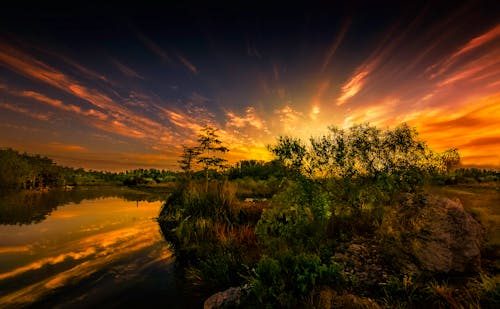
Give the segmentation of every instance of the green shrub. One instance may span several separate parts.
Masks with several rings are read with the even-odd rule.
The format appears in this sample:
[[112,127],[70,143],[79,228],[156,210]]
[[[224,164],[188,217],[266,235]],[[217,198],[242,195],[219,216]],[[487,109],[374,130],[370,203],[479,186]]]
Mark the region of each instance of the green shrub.
[[264,211],[256,227],[256,233],[260,243],[269,251],[281,250],[287,248],[292,248],[298,252],[309,251],[317,252],[322,238],[324,238],[328,222],[331,215],[329,201],[327,195],[304,182],[292,184],[282,192],[274,196],[270,207]]
[[326,264],[322,263],[318,255],[302,253],[298,254],[288,251],[275,257],[263,256],[257,265],[254,276],[251,281],[252,285],[252,290],[260,303],[272,307],[276,306],[287,307],[296,306],[310,295],[314,288],[324,284],[337,285],[342,285],[345,281],[340,272],[338,265],[334,263]]

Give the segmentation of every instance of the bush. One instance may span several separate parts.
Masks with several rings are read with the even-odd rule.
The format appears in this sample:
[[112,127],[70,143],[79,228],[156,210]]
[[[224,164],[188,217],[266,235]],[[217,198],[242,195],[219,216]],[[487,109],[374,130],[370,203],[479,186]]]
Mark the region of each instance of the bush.
[[292,183],[282,192],[275,195],[272,200],[271,207],[264,211],[256,227],[256,233],[260,243],[262,244],[264,248],[271,252],[288,248],[292,248],[298,252],[307,251],[318,252],[321,241],[325,235],[329,219],[331,215],[329,199],[327,195],[311,185],[309,180],[305,179],[302,182]]
[[316,287],[324,284],[335,285],[340,285],[345,282],[337,264],[333,263],[327,264],[322,263],[320,258],[316,255],[303,253],[298,254],[288,251],[275,257],[263,256],[255,268],[255,274],[251,281],[252,285],[252,290],[260,303],[272,307],[276,306],[287,307],[295,306],[306,299]]

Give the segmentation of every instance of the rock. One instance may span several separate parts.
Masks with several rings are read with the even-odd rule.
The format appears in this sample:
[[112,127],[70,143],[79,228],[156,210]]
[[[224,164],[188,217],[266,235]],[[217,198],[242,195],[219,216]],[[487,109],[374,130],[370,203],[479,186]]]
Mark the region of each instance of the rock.
[[204,309],[221,308],[235,308],[239,306],[242,302],[244,297],[248,296],[250,288],[249,285],[246,285],[242,287],[232,287],[224,291],[216,293],[211,296],[205,300],[204,305]]
[[347,277],[351,277],[355,280],[357,285],[364,286],[369,289],[369,286],[377,286],[383,282],[385,277],[387,274],[386,263],[382,258],[380,252],[380,245],[378,244],[378,240],[372,237],[364,237],[356,236],[351,241],[343,253],[338,252],[333,255],[332,260],[338,264],[342,273]]
[[343,308],[371,309],[377,309],[381,308],[375,301],[369,298],[361,297],[356,295],[350,294],[342,294],[338,295],[336,291],[329,287],[324,287],[318,291],[314,297],[314,302],[313,307],[320,309]]
[[481,225],[465,211],[459,200],[454,201],[447,198],[431,195],[404,195],[398,208],[385,218],[380,230],[387,255],[403,272],[412,273],[423,271],[435,273],[464,272],[474,272],[480,270],[480,250],[483,232]]

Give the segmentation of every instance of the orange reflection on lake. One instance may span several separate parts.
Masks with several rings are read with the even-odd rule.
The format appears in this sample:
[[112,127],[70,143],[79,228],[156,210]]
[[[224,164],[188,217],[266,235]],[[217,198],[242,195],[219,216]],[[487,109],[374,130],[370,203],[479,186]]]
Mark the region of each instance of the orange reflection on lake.
[[[110,197],[71,203],[59,207],[40,223],[28,225],[0,225],[0,307],[15,307],[32,303],[64,305],[98,302],[103,298],[116,304],[113,294],[126,292],[129,287],[135,283],[142,282],[147,286],[151,271],[170,271],[172,253],[163,238],[155,218],[159,212],[162,202],[130,201],[117,197]],[[163,288],[169,288],[167,283]]]

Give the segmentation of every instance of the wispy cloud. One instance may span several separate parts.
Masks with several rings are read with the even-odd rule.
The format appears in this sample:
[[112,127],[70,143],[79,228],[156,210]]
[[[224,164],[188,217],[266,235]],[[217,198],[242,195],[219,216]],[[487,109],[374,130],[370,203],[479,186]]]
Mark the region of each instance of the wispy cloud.
[[151,52],[155,54],[159,57],[161,61],[166,62],[170,62],[171,60],[166,51],[165,51],[158,45],[152,40],[137,30],[134,29],[133,31],[136,35],[139,40],[144,44],[144,46],[148,48]]
[[[102,119],[98,121],[92,121],[91,125],[102,130],[134,138],[142,138],[155,139],[169,129],[163,125],[149,118],[140,115],[133,111],[122,106],[119,102],[123,98],[117,98],[118,102],[113,99],[108,95],[96,89],[90,88],[75,80],[71,77],[56,69],[40,61],[33,58],[27,54],[6,44],[1,44],[0,55],[0,63],[18,73],[37,81],[46,83],[58,89],[68,93],[97,107],[98,109],[107,112],[105,114],[95,109],[84,112]],[[47,98],[33,92],[26,92],[25,95],[35,96],[39,99],[47,103],[69,110],[77,112],[79,108],[68,105]],[[106,114],[112,118],[105,122],[103,121]]]
[[69,152],[76,152],[80,153],[84,152],[88,152],[87,148],[80,145],[72,144],[64,144],[57,142],[52,142],[54,143],[46,144],[45,146],[46,148],[58,151]]
[[34,118],[42,121],[46,121],[50,119],[52,115],[51,113],[40,113],[21,107],[15,105],[2,102],[0,102],[0,108],[6,109],[14,112],[22,114],[26,116]]
[[0,89],[6,91],[10,94],[21,97],[27,98],[41,102],[46,103],[52,106],[68,112],[70,112],[85,116],[95,117],[100,120],[105,120],[109,117],[107,115],[97,110],[93,109],[84,110],[80,107],[76,105],[70,104],[66,104],[59,100],[48,97],[40,93],[34,91],[24,90],[17,90],[11,89],[4,85],[0,85]]
[[144,77],[138,73],[128,66],[127,66],[120,62],[115,59],[112,59],[111,61],[114,66],[124,75],[131,78],[144,79]]
[[320,72],[323,74],[329,65],[336,51],[340,45],[344,38],[349,28],[351,23],[351,19],[347,19],[342,25],[336,37],[333,41],[328,48],[324,58],[322,66]]
[[395,111],[397,114],[397,108],[399,101],[399,99],[395,97],[386,97],[379,102],[369,105],[364,105],[360,107],[349,113],[347,117],[344,120],[343,126],[346,127],[352,126],[354,124],[368,122],[377,125],[394,125],[397,120],[394,116]]
[[429,71],[433,71],[438,70],[429,77],[431,78],[435,78],[443,74],[447,71],[463,56],[499,38],[500,36],[500,24],[497,24],[496,26],[482,34],[471,39],[468,43],[461,47],[451,55],[447,57],[442,61],[433,65],[426,70]]
[[366,82],[366,77],[372,72],[368,70],[363,70],[356,73],[352,76],[348,82],[343,85],[341,90],[341,94],[336,103],[339,106],[345,104],[347,100],[353,97],[362,89]]
[[438,83],[437,86],[440,87],[447,86],[460,81],[465,81],[470,82],[474,80],[479,80],[490,77],[497,77],[500,73],[500,50],[496,50],[485,55],[466,64],[455,70]]
[[[395,22],[387,31],[380,43],[366,60],[354,70],[354,72],[343,85],[341,89],[340,95],[336,101],[337,106],[342,105],[362,91],[375,73],[381,69],[383,63],[388,59],[393,56],[395,51],[403,45],[404,45],[405,39],[412,30],[416,29],[423,19],[425,14],[425,8],[415,16],[408,25],[402,25],[400,21]],[[402,27],[404,30],[400,31]]]
[[191,63],[186,57],[178,53],[177,56],[181,63],[189,70],[193,73],[196,74],[198,74],[198,70],[196,66]]

